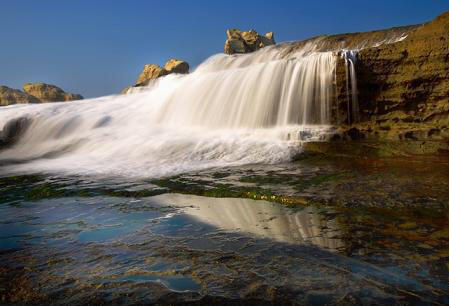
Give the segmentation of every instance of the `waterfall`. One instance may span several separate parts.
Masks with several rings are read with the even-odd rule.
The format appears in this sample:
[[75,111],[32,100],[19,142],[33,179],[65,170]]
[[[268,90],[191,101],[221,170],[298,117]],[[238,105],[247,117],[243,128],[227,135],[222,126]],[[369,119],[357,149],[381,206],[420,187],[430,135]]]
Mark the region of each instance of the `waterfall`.
[[13,118],[28,117],[27,129],[13,146],[0,150],[0,172],[38,172],[47,171],[86,174],[125,175],[151,177],[166,176],[213,167],[222,167],[258,163],[274,163],[287,162],[302,152],[301,141],[323,141],[329,136],[337,52],[316,52],[312,43],[303,48],[285,55],[285,45],[267,47],[251,54],[231,55],[218,54],[208,59],[188,75],[169,75],[158,79],[138,92],[81,101],[7,106],[0,108],[0,128]]
[[[304,42],[292,42],[266,47],[251,54],[215,55],[206,60],[189,75],[170,74],[153,81],[148,86],[131,89],[130,94],[109,96],[82,101],[5,106],[0,108],[0,128],[4,129],[0,139],[0,174],[22,172],[63,172],[83,174],[155,177],[167,176],[214,167],[225,167],[259,163],[269,164],[287,162],[302,152],[302,143],[308,141],[322,141],[328,139],[333,131],[331,113],[336,95],[336,73],[338,54],[342,54],[346,63],[349,123],[359,121],[356,69],[357,51],[343,51],[348,44],[373,45],[373,41],[346,42],[335,38],[318,37]],[[388,43],[404,39],[405,34],[401,32],[381,36]],[[11,146],[11,139],[2,139],[13,134],[15,143]],[[16,127],[23,127],[23,131],[10,130]],[[16,124],[10,120],[22,119]]]
[[351,124],[359,121],[359,111],[358,96],[357,77],[356,72],[355,65],[357,58],[357,51],[353,50],[344,50],[341,54],[345,61],[346,77],[347,108],[348,124]]

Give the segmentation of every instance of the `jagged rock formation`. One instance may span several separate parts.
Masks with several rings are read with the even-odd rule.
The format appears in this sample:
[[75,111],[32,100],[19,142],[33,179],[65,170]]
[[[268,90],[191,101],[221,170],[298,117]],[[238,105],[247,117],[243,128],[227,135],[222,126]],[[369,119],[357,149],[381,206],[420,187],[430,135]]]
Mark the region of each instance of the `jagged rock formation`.
[[56,102],[67,101],[80,100],[84,98],[79,94],[67,93],[57,86],[43,83],[28,83],[23,86],[23,91],[27,93],[32,96],[33,96],[42,102]]
[[14,104],[26,104],[31,103],[52,102],[56,102],[78,100],[83,99],[82,95],[77,94],[67,93],[63,91],[63,90],[56,86],[42,83],[26,83],[23,88],[23,92],[17,89],[13,89],[6,86],[0,86],[0,105],[2,106]]
[[[184,61],[175,59],[171,59],[166,62],[165,67],[160,67],[159,65],[153,64],[149,64],[145,65],[143,70],[139,76],[136,82],[135,87],[144,86],[148,85],[150,81],[169,74],[174,73],[178,73],[185,74],[189,73],[189,64]],[[130,88],[126,88],[121,92],[126,91]]]
[[235,29],[227,30],[227,39],[225,43],[224,49],[225,53],[229,54],[240,53],[247,53],[255,51],[266,46],[273,45],[275,44],[274,36],[273,32],[266,33],[264,36],[260,35],[254,30],[243,32]]
[[32,96],[17,89],[13,89],[6,86],[0,86],[0,106],[4,106],[14,104],[19,104],[36,103],[41,102],[36,98]]

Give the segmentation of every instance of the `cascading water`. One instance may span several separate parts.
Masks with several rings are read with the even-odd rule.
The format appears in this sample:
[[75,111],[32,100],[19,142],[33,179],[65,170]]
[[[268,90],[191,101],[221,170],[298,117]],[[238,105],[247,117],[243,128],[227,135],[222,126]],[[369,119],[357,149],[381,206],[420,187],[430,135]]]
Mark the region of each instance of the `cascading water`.
[[[304,44],[292,52],[290,43],[264,48],[252,54],[228,56],[224,54],[212,56],[189,75],[171,75],[158,79],[146,88],[135,89],[136,93],[65,103],[14,105],[0,108],[0,128],[13,118],[26,117],[30,119],[30,126],[14,145],[0,151],[0,172],[30,171],[34,172],[51,171],[87,174],[125,175],[151,177],[165,176],[213,167],[221,167],[257,163],[277,163],[289,161],[302,151],[300,141],[323,140],[328,137],[330,129],[332,100],[335,95],[335,79],[338,51],[319,51],[319,44],[323,42],[323,37]],[[344,52],[348,64],[352,91],[352,114],[358,114],[356,99],[355,53]]]
[[357,58],[357,51],[353,50],[344,50],[341,54],[345,61],[346,77],[346,82],[347,104],[348,124],[354,123],[359,121],[359,109],[358,98],[357,79],[355,65]]

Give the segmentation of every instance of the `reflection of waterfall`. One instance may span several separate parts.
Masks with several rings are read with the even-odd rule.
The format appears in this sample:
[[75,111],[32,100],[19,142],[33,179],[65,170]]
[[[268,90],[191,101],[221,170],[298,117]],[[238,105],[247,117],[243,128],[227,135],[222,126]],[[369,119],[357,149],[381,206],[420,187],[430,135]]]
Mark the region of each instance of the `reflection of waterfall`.
[[345,60],[346,78],[347,107],[348,120],[348,124],[354,123],[359,121],[359,111],[358,98],[357,77],[356,72],[355,65],[357,58],[357,51],[351,50],[342,51],[342,56]]
[[322,247],[335,250],[343,246],[342,241],[333,237],[338,236],[339,232],[337,221],[326,221],[317,213],[315,208],[308,207],[298,212],[287,209],[280,205],[262,201],[256,201],[248,199],[230,198],[211,198],[196,196],[173,194],[164,194],[164,195],[153,197],[156,201],[184,208],[185,212],[202,222],[210,224],[224,230],[248,233],[282,242],[295,243],[303,243],[307,242]]

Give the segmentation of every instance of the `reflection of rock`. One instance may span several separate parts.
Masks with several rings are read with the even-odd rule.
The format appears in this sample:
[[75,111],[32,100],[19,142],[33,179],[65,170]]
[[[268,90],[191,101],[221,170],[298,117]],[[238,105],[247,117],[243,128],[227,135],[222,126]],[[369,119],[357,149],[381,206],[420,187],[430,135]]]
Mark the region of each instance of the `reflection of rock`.
[[[344,246],[340,240],[332,238],[338,234],[338,228],[336,223],[323,221],[320,216],[315,211],[313,207],[309,207],[299,212],[293,212],[279,205],[263,201],[256,201],[248,199],[234,198],[214,198],[211,205],[211,198],[196,196],[173,194],[165,194],[153,198],[173,205],[186,208],[186,213],[198,219],[202,222],[208,223],[221,229],[244,232],[256,235],[265,238],[269,238],[280,242],[299,243],[309,242],[318,246],[334,250]],[[321,230],[326,227],[326,231]]]
[[255,51],[266,46],[275,44],[273,32],[266,33],[264,36],[260,35],[254,30],[243,32],[235,29],[227,30],[227,39],[225,43],[224,51],[228,54],[241,53],[247,53]]

